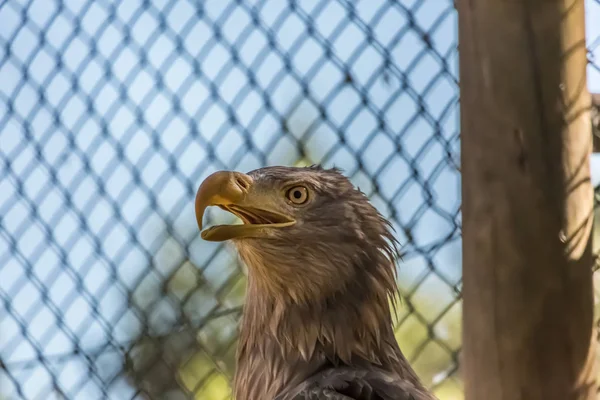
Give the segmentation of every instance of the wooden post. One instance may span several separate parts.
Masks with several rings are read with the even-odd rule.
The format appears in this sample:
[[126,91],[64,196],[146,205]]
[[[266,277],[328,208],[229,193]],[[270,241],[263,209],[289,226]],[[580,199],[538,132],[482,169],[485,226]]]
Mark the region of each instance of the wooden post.
[[600,93],[595,93],[591,95],[592,97],[592,121],[593,143],[593,152],[597,153],[600,152]]
[[467,400],[546,400],[595,399],[597,386],[594,365],[596,340],[593,331],[593,300],[591,246],[593,198],[588,159],[592,148],[590,116],[591,99],[586,86],[586,50],[584,36],[584,0],[458,0],[461,101],[461,159],[463,208],[463,305],[464,323],[463,372]]

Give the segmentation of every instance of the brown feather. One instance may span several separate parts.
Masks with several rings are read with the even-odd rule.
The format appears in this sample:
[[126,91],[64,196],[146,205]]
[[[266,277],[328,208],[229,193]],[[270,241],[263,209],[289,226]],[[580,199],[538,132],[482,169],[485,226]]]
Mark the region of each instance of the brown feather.
[[[315,379],[321,371],[336,367],[364,369],[355,389],[371,396],[376,389],[365,378],[384,379],[376,371],[386,374],[384,380],[395,379],[398,385],[415,391],[414,399],[435,399],[424,388],[400,350],[394,336],[390,307],[394,307],[397,292],[395,262],[399,254],[391,226],[370,203],[365,195],[357,189],[336,169],[328,170],[315,166],[306,168],[269,167],[249,172],[257,189],[276,197],[288,183],[303,183],[315,195],[310,205],[295,212],[297,224],[279,231],[269,238],[234,240],[249,273],[247,296],[240,332],[237,369],[234,381],[234,395],[237,400],[253,400],[272,399],[302,385],[309,378]],[[335,375],[344,386],[351,375]],[[398,399],[411,398],[398,394]]]

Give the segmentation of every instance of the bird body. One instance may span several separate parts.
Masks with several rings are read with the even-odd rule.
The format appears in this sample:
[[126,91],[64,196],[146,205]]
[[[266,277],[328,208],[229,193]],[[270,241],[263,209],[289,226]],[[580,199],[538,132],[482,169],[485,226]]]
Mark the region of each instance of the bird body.
[[216,205],[239,216],[245,224],[213,227],[201,233],[205,240],[232,240],[248,270],[247,296],[240,328],[234,389],[235,400],[355,399],[360,400],[434,400],[434,396],[426,390],[399,348],[394,335],[391,314],[397,290],[394,262],[398,255],[397,244],[390,225],[340,171],[313,166],[304,168],[267,167],[244,174],[226,171],[213,174],[199,188],[196,199],[196,211],[199,227],[206,206]]

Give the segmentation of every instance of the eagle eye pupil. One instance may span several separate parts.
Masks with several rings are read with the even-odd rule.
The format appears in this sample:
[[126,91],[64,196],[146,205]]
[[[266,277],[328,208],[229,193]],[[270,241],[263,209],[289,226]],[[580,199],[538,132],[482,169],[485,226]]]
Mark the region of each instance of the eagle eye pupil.
[[292,188],[288,190],[286,195],[289,201],[297,205],[300,205],[305,203],[308,199],[308,191],[306,187],[302,186],[298,186]]

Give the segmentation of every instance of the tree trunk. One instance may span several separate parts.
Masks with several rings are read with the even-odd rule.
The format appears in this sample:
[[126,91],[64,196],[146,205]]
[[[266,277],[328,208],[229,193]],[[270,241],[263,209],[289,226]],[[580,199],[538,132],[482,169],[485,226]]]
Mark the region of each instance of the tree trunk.
[[461,148],[463,239],[463,350],[466,399],[505,400],[596,399],[595,347],[596,343],[593,325],[593,297],[591,243],[593,192],[590,180],[589,160],[592,144],[590,117],[591,98],[587,90],[584,0],[538,0],[534,1],[458,0],[459,27],[461,106]]

